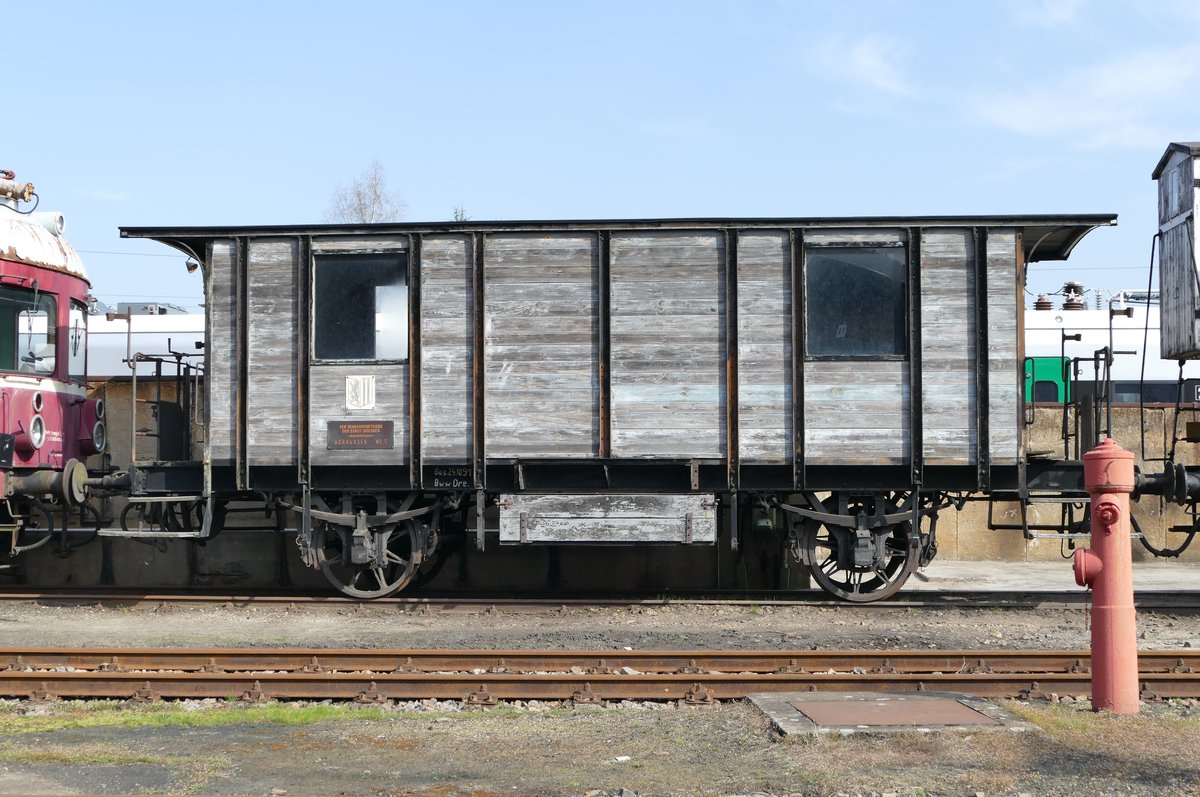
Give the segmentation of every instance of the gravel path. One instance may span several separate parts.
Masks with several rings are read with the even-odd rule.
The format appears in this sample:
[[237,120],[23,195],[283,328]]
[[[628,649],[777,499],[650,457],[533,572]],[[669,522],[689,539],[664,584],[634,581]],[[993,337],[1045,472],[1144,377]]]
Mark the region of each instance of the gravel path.
[[[256,646],[415,648],[491,648],[600,649],[630,647],[740,649],[940,648],[945,649],[1082,649],[1090,645],[1087,609],[957,609],[833,607],[671,606],[660,608],[570,608],[546,612],[504,611],[412,613],[393,608],[325,609],[174,607],[167,611],[94,607],[54,608],[26,604],[0,606],[0,645],[231,647]],[[1200,615],[1142,611],[1138,619],[1140,646],[1149,649],[1174,649],[1200,646]]]

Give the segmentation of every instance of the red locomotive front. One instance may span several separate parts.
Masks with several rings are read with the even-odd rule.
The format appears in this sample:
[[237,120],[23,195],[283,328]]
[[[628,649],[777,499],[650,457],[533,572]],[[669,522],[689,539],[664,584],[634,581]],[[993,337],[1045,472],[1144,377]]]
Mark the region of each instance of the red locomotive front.
[[24,207],[36,197],[32,184],[15,182],[13,173],[0,170],[0,531],[11,531],[14,541],[35,507],[44,515],[43,500],[74,506],[85,500],[87,472],[82,459],[104,450],[106,438],[103,401],[88,398],[86,381],[88,298],[90,284],[79,256],[63,235],[64,223],[61,213],[34,213]]

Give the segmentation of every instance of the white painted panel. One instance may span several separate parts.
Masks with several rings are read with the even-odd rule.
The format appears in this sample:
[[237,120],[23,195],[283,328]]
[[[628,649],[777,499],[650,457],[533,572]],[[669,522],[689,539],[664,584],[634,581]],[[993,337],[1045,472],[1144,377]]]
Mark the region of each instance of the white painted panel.
[[536,495],[517,494],[500,496],[500,540],[502,544],[563,543],[615,544],[653,542],[658,543],[712,544],[716,540],[717,506],[713,495]]

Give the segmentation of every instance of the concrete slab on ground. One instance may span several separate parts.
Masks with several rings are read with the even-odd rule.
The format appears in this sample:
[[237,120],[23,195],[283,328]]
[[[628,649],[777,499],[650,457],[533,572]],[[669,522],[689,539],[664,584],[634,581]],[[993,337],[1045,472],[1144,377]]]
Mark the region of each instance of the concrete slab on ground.
[[770,719],[777,730],[783,735],[854,734],[885,734],[911,732],[974,731],[1001,731],[1022,732],[1034,730],[1034,726],[1018,719],[995,704],[976,697],[953,693],[886,694],[871,692],[781,692],[749,695],[749,700]]
[[[928,581],[915,578],[909,579],[904,588],[904,592],[939,591],[976,591],[1037,592],[1058,591],[1083,593],[1083,589],[1075,584],[1071,560],[1065,559],[1060,562],[935,561],[922,573]],[[1152,561],[1133,564],[1133,583],[1135,592],[1157,591],[1200,590],[1200,563],[1169,561]]]

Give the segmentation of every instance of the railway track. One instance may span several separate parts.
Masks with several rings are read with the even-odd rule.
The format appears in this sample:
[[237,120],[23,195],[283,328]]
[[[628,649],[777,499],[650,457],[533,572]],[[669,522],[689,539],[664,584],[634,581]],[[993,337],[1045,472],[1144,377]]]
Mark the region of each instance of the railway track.
[[[1089,655],[1084,651],[900,650],[886,651],[537,651],[262,649],[75,649],[30,648],[0,650],[0,695],[17,699],[94,698],[146,700],[187,698],[382,701],[392,700],[451,699],[487,706],[499,700],[569,700],[582,704],[616,700],[681,700],[694,703],[743,698],[750,693],[803,691],[956,692],[985,697],[1039,697],[1057,694],[1087,694],[1090,690]],[[1139,654],[1140,681],[1145,698],[1200,697],[1200,651],[1145,651]]]
[[[172,591],[86,588],[82,589],[23,590],[10,588],[0,593],[0,603],[33,603],[50,606],[107,605],[154,609],[193,605],[277,607],[292,610],[330,610],[440,612],[477,612],[493,610],[536,613],[577,608],[662,608],[671,606],[836,607],[848,608],[846,602],[831,600],[823,592],[740,592],[675,596],[652,595],[602,596],[557,596],[465,593],[439,593],[400,596],[364,601],[338,595],[280,591],[231,592],[218,590]],[[1062,592],[939,591],[906,593],[893,600],[853,605],[853,611],[929,608],[990,609],[1061,609],[1084,608],[1091,602],[1088,592]],[[1200,611],[1200,591],[1148,591],[1134,594],[1138,610],[1174,611]]]

